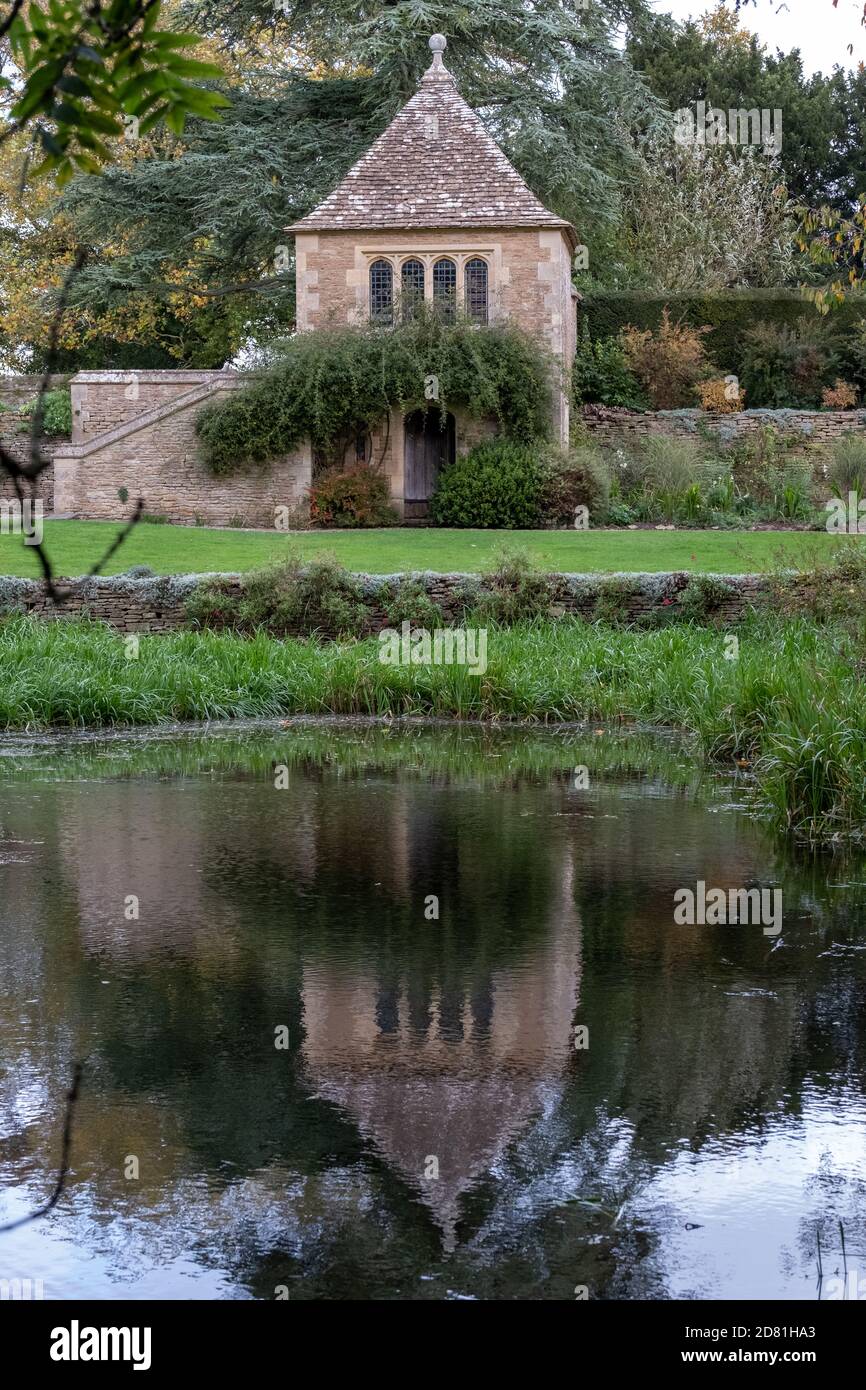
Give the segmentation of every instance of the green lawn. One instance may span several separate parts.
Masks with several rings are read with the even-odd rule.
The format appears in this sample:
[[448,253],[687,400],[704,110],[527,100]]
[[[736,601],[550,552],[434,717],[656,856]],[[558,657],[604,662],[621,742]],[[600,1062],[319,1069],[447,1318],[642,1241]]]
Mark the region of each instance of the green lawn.
[[[245,571],[265,564],[295,549],[305,556],[332,554],[349,569],[374,573],[391,573],[404,570],[477,571],[489,568],[503,546],[526,550],[540,567],[556,571],[589,572],[690,570],[698,572],[743,573],[761,570],[788,555],[793,562],[809,555],[827,557],[838,539],[825,533],[689,531],[522,531],[516,532],[393,528],[388,530],[295,533],[290,536],[273,533],[140,524],[104,571],[115,574],[133,565],[148,564],[158,574],[216,571]],[[46,521],[45,539],[57,574],[71,577],[87,572],[119,529],[115,522]],[[36,577],[39,572],[37,558],[20,537],[0,535],[0,574]]]

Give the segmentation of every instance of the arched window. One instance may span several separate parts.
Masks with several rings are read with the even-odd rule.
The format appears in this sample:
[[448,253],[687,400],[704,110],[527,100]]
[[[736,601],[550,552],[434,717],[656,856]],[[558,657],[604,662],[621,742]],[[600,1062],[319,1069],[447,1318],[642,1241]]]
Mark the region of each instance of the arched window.
[[435,262],[433,268],[433,295],[434,303],[446,320],[451,320],[455,317],[456,309],[456,263],[446,257]]
[[488,265],[482,258],[473,258],[466,262],[465,269],[464,296],[466,313],[474,322],[485,324],[488,320]]
[[393,273],[391,263],[381,259],[373,262],[370,268],[370,316],[375,323],[390,324],[393,320]]
[[403,263],[401,271],[401,305],[403,320],[411,319],[418,305],[423,302],[425,293],[425,268],[422,262],[416,259],[409,259]]

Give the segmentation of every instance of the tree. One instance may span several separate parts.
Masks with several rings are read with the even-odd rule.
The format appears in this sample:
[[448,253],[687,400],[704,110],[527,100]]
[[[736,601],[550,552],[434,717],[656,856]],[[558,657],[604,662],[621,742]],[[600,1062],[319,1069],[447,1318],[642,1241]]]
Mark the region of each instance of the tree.
[[738,26],[730,10],[722,5],[699,22],[676,23],[670,16],[659,16],[656,22],[628,41],[628,53],[636,69],[645,77],[653,91],[672,112],[703,100],[723,110],[756,108],[783,111],[781,169],[792,198],[804,202],[836,201],[840,195],[839,150],[843,148],[847,127],[847,91],[840,75],[805,77],[799,51],[771,55],[755,36]]
[[598,0],[585,10],[566,0],[480,0],[429,5],[410,0],[359,6],[350,0],[275,6],[270,0],[196,0],[182,15],[210,34],[209,48],[229,70],[223,89],[233,100],[217,124],[190,118],[181,136],[152,133],[100,178],[76,177],[64,192],[61,211],[93,253],[72,294],[71,311],[107,322],[115,314],[135,325],[140,305],[148,305],[150,329],[136,341],[166,350],[178,363],[220,367],[249,338],[261,340],[288,327],[294,315],[294,278],[291,242],[284,229],[325,197],[413,93],[430,57],[426,39],[438,29],[449,35],[448,62],[465,96],[541,198],[556,211],[576,221],[585,240],[593,227],[611,226],[618,216],[619,192],[637,163],[631,134],[654,130],[662,112],[615,43],[617,26],[626,21],[638,30],[647,19],[646,0]]
[[52,0],[45,11],[39,4],[13,0],[0,24],[0,39],[7,38],[15,73],[0,77],[0,92],[5,93],[8,108],[0,142],[29,128],[43,157],[35,173],[53,171],[62,185],[78,170],[96,174],[112,157],[104,138],[122,135],[126,117],[143,133],[163,121],[179,135],[189,114],[212,120],[227,98],[201,87],[202,79],[220,77],[220,69],[185,56],[185,51],[201,43],[197,35],[160,30],[161,0],[92,0],[85,6],[78,0]]
[[[139,133],[165,120],[177,134],[192,111],[201,119],[214,119],[227,99],[186,79],[217,76],[217,68],[184,58],[178,51],[200,43],[192,34],[169,34],[159,29],[160,0],[68,0],[51,0],[45,11],[33,0],[25,10],[24,0],[12,0],[0,20],[0,150],[29,134],[44,156],[36,170],[26,158],[21,178],[52,175],[59,185],[66,183],[76,170],[98,171],[113,153],[101,137],[116,138],[124,127],[121,117],[135,122]],[[51,317],[44,369],[31,421],[29,461],[21,463],[0,443],[0,466],[12,480],[19,505],[29,490],[31,497],[48,462],[41,456],[44,400],[56,361],[69,298],[87,257],[87,248],[78,246],[64,275]],[[43,542],[34,545],[52,602],[62,601]],[[93,566],[90,573],[98,573],[140,517],[143,505],[141,498],[132,519]]]
[[759,287],[790,283],[796,274],[795,220],[778,164],[753,149],[737,156],[725,148],[667,143],[650,148],[633,186],[627,214],[626,238],[633,283],[660,293],[722,290],[746,286]]

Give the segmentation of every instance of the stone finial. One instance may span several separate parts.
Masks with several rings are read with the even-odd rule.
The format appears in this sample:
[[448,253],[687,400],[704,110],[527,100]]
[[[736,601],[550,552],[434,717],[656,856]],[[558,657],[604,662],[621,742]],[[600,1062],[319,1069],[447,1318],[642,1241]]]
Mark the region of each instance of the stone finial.
[[441,34],[434,34],[429,40],[429,47],[433,54],[433,61],[431,66],[431,70],[444,70],[444,64],[442,55],[447,46],[447,40],[445,36]]

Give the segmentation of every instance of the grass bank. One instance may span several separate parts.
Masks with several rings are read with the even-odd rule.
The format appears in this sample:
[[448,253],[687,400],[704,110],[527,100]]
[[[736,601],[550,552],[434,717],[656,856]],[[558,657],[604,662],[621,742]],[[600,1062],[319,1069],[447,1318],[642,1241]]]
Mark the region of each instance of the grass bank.
[[573,622],[536,622],[488,632],[488,669],[480,678],[457,666],[406,667],[381,665],[377,641],[334,643],[285,641],[204,631],[141,639],[138,660],[128,660],[123,638],[98,623],[45,623],[15,616],[0,625],[0,727],[98,726],[300,714],[424,715],[501,720],[564,721],[632,720],[687,729],[708,761],[728,767],[747,766],[757,802],[776,827],[817,844],[862,836],[866,822],[866,707],[852,638],[804,619],[753,619],[738,629],[739,659],[726,659],[723,633],[689,626],[646,632]]
[[[148,564],[159,575],[213,572],[245,572],[297,554],[306,560],[330,554],[349,570],[378,574],[410,570],[475,573],[491,568],[503,546],[524,550],[538,567],[557,572],[660,572],[676,570],[728,574],[758,572],[776,563],[829,559],[842,539],[823,532],[667,531],[497,531],[393,528],[385,530],[309,532],[280,535],[275,533],[183,527],[143,523],[137,526],[104,571],[116,575],[134,565]],[[72,578],[87,573],[118,530],[116,522],[46,521],[45,540],[57,574]],[[37,578],[40,572],[35,554],[18,536],[0,535],[0,574]]]

